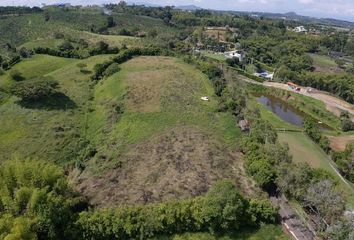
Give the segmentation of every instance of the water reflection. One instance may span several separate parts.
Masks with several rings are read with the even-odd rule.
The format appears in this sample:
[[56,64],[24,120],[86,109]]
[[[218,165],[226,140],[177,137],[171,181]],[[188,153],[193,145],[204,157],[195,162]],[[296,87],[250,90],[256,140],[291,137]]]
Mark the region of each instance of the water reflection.
[[291,106],[286,103],[286,102],[274,97],[270,96],[266,96],[262,95],[263,96],[257,97],[257,101],[259,102],[278,116],[283,120],[294,125],[302,127],[305,116],[302,112]]

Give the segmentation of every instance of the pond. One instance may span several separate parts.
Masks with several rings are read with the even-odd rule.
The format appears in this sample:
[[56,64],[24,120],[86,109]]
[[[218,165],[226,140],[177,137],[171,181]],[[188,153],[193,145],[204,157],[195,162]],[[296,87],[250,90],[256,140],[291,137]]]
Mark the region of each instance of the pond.
[[[294,107],[293,107],[286,102],[278,98],[268,95],[260,95],[256,96],[257,101],[266,107],[267,109],[271,111],[284,121],[296,126],[302,127],[305,119],[307,115],[304,112],[300,111]],[[321,124],[321,129],[324,130],[331,130],[331,128],[323,124]]]
[[278,98],[272,96],[268,96],[262,95],[257,97],[257,101],[263,105],[269,110],[271,111],[283,120],[296,126],[298,126],[302,127],[303,125],[303,121],[306,116],[300,111],[293,107],[289,105],[284,101]]

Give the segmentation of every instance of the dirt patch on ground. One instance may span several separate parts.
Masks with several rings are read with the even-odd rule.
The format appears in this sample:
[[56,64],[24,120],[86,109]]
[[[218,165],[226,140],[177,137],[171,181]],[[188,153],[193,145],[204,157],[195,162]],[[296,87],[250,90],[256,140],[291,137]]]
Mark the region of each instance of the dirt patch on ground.
[[210,136],[203,133],[196,128],[186,127],[178,127],[150,140],[131,147],[122,158],[124,162],[120,168],[110,170],[100,177],[93,177],[86,171],[77,178],[77,186],[78,190],[90,199],[92,204],[100,206],[113,206],[118,204],[133,203],[142,203],[159,202],[174,199],[181,199],[200,195],[207,192],[211,184],[220,179],[232,179],[239,188],[241,192],[249,196],[259,194],[259,191],[253,182],[246,175],[242,162],[240,153],[230,151]]
[[127,79],[129,79],[129,88],[127,96],[127,102],[129,109],[138,112],[156,112],[160,110],[160,105],[161,89],[163,85],[165,78],[163,73],[155,71],[145,71],[141,72],[132,72],[127,75]]
[[341,152],[345,150],[347,145],[354,142],[354,135],[350,135],[350,136],[331,137],[329,137],[330,141],[330,145],[333,151]]

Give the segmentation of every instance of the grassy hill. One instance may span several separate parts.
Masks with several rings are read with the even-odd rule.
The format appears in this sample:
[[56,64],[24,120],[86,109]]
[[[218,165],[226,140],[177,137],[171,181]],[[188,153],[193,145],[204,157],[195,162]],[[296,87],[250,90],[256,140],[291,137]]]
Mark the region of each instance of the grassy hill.
[[[239,153],[235,151],[240,133],[231,114],[217,113],[217,100],[209,80],[199,71],[177,59],[166,57],[140,57],[123,64],[120,72],[99,83],[94,92],[94,98],[90,112],[87,117],[87,136],[94,148],[94,157],[85,164],[85,169],[82,174],[78,174],[74,177],[78,182],[80,191],[91,198],[93,203],[107,205],[117,202],[123,203],[128,202],[133,203],[147,201],[151,202],[194,196],[204,193],[215,180],[226,178],[236,178],[236,184],[249,194],[254,191],[255,187],[245,176]],[[209,96],[211,101],[205,102],[201,100],[201,96]]]
[[[0,162],[15,156],[30,157],[41,158],[45,160],[54,161],[62,165],[76,158],[80,150],[85,144],[82,134],[82,120],[86,109],[86,105],[90,97],[90,75],[82,73],[76,65],[80,62],[87,64],[87,69],[92,70],[94,65],[98,62],[102,62],[110,57],[109,55],[93,57],[85,60],[77,60],[61,58],[44,55],[39,55],[22,62],[14,67],[11,71],[17,70],[27,79],[40,76],[49,76],[58,81],[60,85],[60,91],[66,96],[61,99],[54,99],[54,105],[50,106],[24,106],[19,103],[17,97],[8,97],[0,106],[0,121],[2,125],[0,132],[0,152],[1,150]],[[15,81],[6,76],[0,79],[0,86],[6,88]]]
[[136,39],[123,36],[118,36],[123,29],[129,32],[133,35],[140,31],[149,34],[149,32],[155,32],[157,36],[164,37],[172,36],[176,33],[177,29],[166,26],[161,19],[157,19],[144,16],[140,16],[121,14],[117,14],[112,16],[116,25],[106,30],[106,34],[111,34],[112,36],[93,34],[89,31],[97,31],[107,25],[107,16],[98,11],[96,12],[88,12],[80,10],[70,10],[66,11],[58,9],[48,11],[49,21],[45,20],[44,14],[40,13],[26,15],[12,16],[7,16],[0,19],[0,45],[8,43],[16,47],[22,46],[32,47],[36,46],[49,47],[56,46],[61,41],[54,39],[54,33],[61,33],[68,37],[88,40],[90,42],[95,42],[103,40],[114,45],[118,42],[120,46],[123,40],[127,40],[129,45],[131,41]]
[[[241,134],[231,114],[217,112],[218,100],[207,77],[198,70],[178,59],[166,57],[138,57],[121,65],[121,71],[93,86],[89,74],[82,73],[77,65],[81,63],[87,64],[87,70],[92,71],[94,65],[109,59],[111,55],[102,55],[82,60],[60,58],[44,55],[37,55],[18,64],[0,80],[0,86],[5,89],[15,82],[9,75],[14,71],[20,72],[26,82],[37,76],[46,76],[58,81],[64,98],[54,99],[52,105],[24,105],[15,97],[9,97],[0,106],[0,120],[2,124],[0,131],[0,162],[15,156],[39,158],[55,162],[64,166],[77,166],[71,172],[72,180],[76,182],[79,190],[87,196],[96,204],[111,205],[126,202],[162,201],[177,198],[185,198],[202,194],[218,179],[232,178],[245,194],[251,195],[258,191],[253,182],[245,175],[240,154],[237,150],[238,141]],[[201,96],[210,96],[210,102],[201,101]]]

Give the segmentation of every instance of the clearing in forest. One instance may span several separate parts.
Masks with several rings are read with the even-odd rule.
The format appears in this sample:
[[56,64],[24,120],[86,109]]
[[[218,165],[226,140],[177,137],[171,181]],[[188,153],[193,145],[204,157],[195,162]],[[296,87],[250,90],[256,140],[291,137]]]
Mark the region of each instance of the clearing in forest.
[[[234,119],[230,113],[217,113],[217,106],[218,102],[211,84],[207,77],[195,68],[178,59],[167,57],[137,57],[121,65],[121,71],[107,79],[102,80],[95,89],[92,111],[88,116],[88,137],[95,148],[95,154],[92,159],[85,163],[85,169],[82,173],[72,172],[72,176],[78,185],[78,189],[85,195],[89,197],[93,204],[111,206],[116,204],[158,202],[168,200],[192,197],[205,193],[211,184],[219,179],[229,178],[234,180],[241,191],[249,195],[258,191],[253,181],[247,177],[242,165],[241,154],[235,150],[241,133],[237,127]],[[207,102],[201,100],[201,96],[208,96],[211,101]]]

